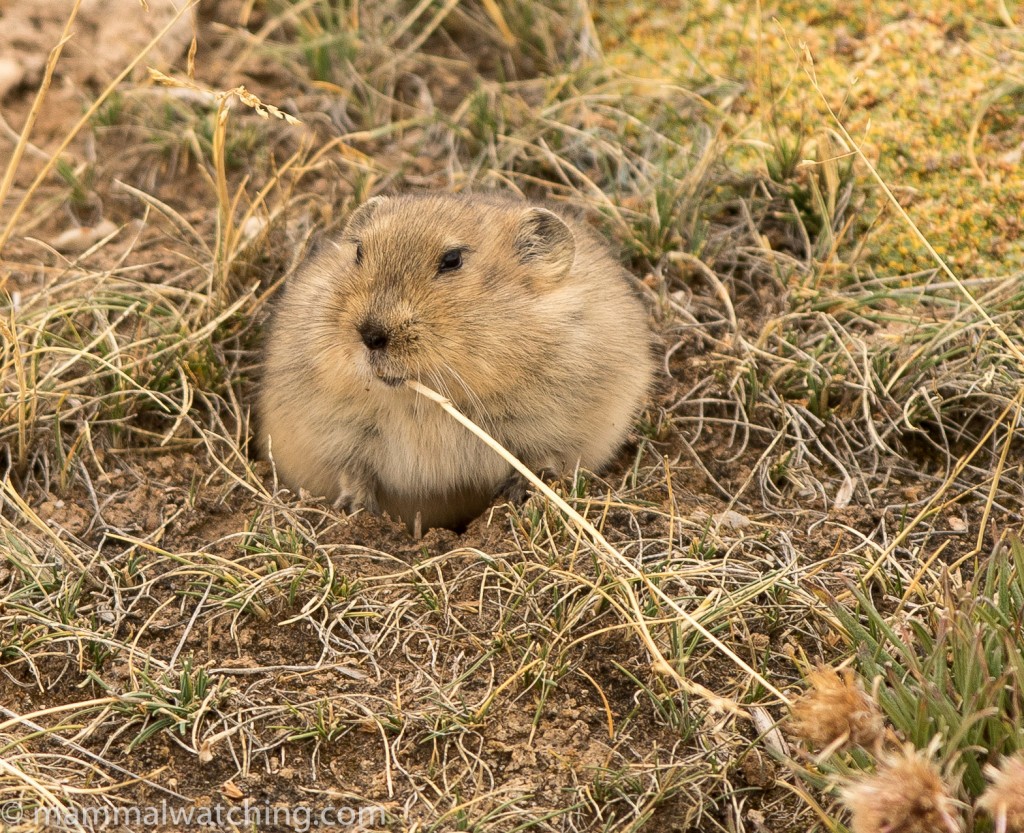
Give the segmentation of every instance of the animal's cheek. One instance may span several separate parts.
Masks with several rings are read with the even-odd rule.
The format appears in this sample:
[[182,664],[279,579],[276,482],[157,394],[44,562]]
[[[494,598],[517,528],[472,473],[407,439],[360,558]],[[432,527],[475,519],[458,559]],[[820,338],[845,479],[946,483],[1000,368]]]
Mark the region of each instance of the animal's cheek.
[[350,374],[357,362],[357,357],[352,349],[346,345],[336,344],[325,344],[317,357],[316,364],[317,374],[324,383],[333,384],[340,378]]
[[388,356],[391,360],[406,363],[429,363],[431,359],[432,349],[431,339],[425,337],[418,331],[405,327],[397,327],[394,332],[388,351]]

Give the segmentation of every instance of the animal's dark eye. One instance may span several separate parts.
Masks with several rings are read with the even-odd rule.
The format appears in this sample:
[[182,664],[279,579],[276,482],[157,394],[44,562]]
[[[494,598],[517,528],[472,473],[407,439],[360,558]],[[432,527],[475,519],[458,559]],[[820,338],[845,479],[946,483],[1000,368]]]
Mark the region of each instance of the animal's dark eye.
[[451,271],[459,269],[462,265],[462,249],[453,249],[444,253],[440,260],[438,269],[439,273]]
[[363,248],[361,242],[357,242],[356,245],[355,261],[356,265],[361,265],[363,258]]

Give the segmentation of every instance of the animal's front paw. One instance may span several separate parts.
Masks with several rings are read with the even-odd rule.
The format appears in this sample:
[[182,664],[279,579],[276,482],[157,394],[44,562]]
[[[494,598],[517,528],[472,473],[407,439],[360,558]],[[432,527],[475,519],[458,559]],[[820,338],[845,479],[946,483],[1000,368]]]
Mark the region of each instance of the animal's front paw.
[[524,476],[517,471],[513,471],[498,487],[495,491],[494,498],[494,502],[506,502],[519,505],[524,502],[527,496],[528,488],[528,482]]
[[[518,505],[524,503],[529,493],[531,485],[530,481],[517,471],[513,471],[499,486],[495,493],[495,502],[506,502]],[[559,473],[552,468],[545,467],[536,472],[537,476],[547,483],[557,482],[560,478]]]
[[375,500],[351,494],[343,493],[338,496],[333,502],[333,507],[336,511],[351,515],[358,511],[363,510],[373,513],[377,513],[379,509]]
[[350,474],[346,473],[339,477],[339,490],[338,495],[333,504],[334,508],[347,514],[351,514],[359,510],[364,510],[370,513],[377,514],[381,511],[374,491],[368,480],[351,476]]

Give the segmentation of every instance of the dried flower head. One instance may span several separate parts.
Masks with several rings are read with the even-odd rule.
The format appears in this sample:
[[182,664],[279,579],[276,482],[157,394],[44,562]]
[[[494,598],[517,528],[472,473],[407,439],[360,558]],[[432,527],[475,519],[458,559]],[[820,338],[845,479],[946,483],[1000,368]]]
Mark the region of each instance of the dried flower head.
[[1012,757],[1004,758],[998,768],[991,765],[986,766],[985,772],[991,783],[979,800],[978,805],[989,813],[994,820],[996,833],[1024,833],[1024,751]]
[[218,102],[225,101],[229,106],[233,96],[252,109],[264,119],[268,119],[272,116],[283,120],[292,125],[300,125],[301,121],[273,105],[262,101],[254,94],[241,85],[228,90],[216,91],[201,85],[190,79],[173,78],[151,67],[147,67],[150,77],[155,82],[162,85],[191,91],[211,100]]
[[850,781],[844,788],[840,796],[852,815],[851,826],[852,833],[960,833],[961,826],[955,803],[949,793],[948,788],[930,760],[930,752],[918,752],[908,745],[901,752],[891,756],[875,774]]
[[807,678],[811,688],[793,705],[788,723],[789,729],[797,736],[819,749],[826,748],[831,752],[850,743],[870,747],[882,737],[885,722],[876,701],[865,692],[859,680],[851,670],[823,667],[809,673]]

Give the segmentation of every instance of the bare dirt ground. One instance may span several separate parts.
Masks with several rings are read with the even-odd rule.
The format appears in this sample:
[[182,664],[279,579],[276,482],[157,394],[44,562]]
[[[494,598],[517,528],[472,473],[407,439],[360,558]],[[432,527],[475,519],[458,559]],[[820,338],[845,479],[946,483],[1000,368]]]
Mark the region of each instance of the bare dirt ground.
[[[219,822],[222,829],[295,830],[329,809],[337,827],[370,830],[842,831],[833,778],[867,767],[862,755],[823,764],[777,730],[810,667],[858,655],[841,610],[869,621],[873,603],[900,636],[954,607],[1021,524],[1019,276],[1003,272],[949,277],[932,263],[892,264],[900,245],[870,237],[895,216],[831,125],[794,145],[778,131],[774,148],[744,142],[762,99],[713,78],[653,80],[624,72],[622,25],[645,37],[642,21],[520,3],[201,2],[185,32],[155,9],[84,6],[66,56],[48,80],[45,61],[69,14],[26,14],[21,3],[0,4],[0,27],[20,21],[0,88],[7,180],[0,209],[3,354],[0,447],[3,482],[0,597],[0,830],[97,829],[83,813],[171,807],[218,813],[254,807],[265,815]],[[631,441],[610,469],[555,486],[613,545],[611,557],[541,496],[494,508],[461,532],[432,530],[419,540],[388,518],[345,514],[282,489],[252,447],[251,403],[258,380],[260,330],[272,300],[314,234],[339,227],[352,207],[377,192],[428,187],[517,190],[578,205],[618,245],[646,300],[665,357],[662,375]],[[112,91],[106,84],[145,48],[113,25],[132,15],[172,34]],[[303,122],[295,126],[219,94],[240,86]],[[186,829],[163,815],[110,823],[106,829]],[[910,731],[890,714],[894,736],[920,744],[950,723]],[[985,754],[1013,753],[1019,715]],[[1018,713],[1020,669],[996,715]],[[896,662],[884,684],[897,693],[913,675]],[[147,64],[178,80],[173,86],[148,79]],[[968,781],[957,795],[968,805],[981,787]],[[973,770],[948,751],[949,771]],[[195,75],[186,71],[194,31]]]

